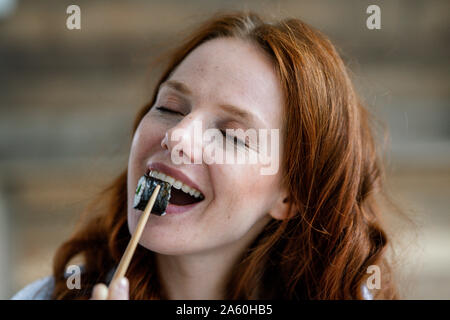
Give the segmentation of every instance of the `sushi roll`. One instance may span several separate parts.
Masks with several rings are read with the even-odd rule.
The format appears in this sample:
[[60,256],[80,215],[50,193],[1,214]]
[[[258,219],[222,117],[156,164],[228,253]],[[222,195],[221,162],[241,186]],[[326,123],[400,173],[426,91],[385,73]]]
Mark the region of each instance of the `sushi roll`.
[[161,187],[153,207],[151,213],[159,215],[163,215],[169,202],[171,194],[171,185],[167,182],[157,179],[146,174],[140,178],[137,185],[134,199],[134,203],[133,207],[139,210],[144,211],[147,204],[151,196],[157,185]]

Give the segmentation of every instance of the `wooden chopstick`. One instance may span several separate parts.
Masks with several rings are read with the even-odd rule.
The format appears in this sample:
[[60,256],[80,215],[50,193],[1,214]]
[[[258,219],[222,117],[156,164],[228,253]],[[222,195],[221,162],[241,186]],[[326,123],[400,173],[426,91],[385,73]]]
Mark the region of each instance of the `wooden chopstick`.
[[154,190],[144,211],[144,212],[139,219],[138,223],[134,232],[122,257],[118,266],[110,283],[110,286],[115,281],[123,277],[124,277],[136,248],[150,214],[155,202],[160,189],[160,185],[157,185]]

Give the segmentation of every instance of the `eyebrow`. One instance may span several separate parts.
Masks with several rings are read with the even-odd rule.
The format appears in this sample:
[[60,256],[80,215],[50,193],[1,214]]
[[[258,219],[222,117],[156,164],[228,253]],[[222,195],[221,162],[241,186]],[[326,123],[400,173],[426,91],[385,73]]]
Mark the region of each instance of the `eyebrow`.
[[183,83],[175,80],[167,80],[160,85],[160,88],[166,86],[175,90],[185,95],[191,96],[192,95],[192,91]]
[[254,120],[254,116],[251,114],[235,106],[226,104],[227,105],[221,105],[221,108],[228,113],[243,119],[249,121],[250,121]]
[[[232,115],[243,119],[247,121],[254,121],[255,117],[250,113],[242,109],[232,105],[226,104],[225,105],[221,105],[221,108],[228,113]],[[188,86],[181,82],[174,80],[168,80],[162,83],[161,82],[160,88],[166,86],[185,95],[190,96],[192,96],[192,92],[188,87]]]

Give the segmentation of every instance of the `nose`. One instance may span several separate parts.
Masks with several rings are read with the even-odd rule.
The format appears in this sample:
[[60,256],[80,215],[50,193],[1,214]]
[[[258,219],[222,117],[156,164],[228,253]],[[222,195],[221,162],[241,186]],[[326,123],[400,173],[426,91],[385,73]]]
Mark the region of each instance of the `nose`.
[[165,134],[161,144],[162,147],[170,152],[171,159],[174,164],[200,164],[202,160],[203,121],[200,116],[196,116],[191,114],[186,117],[175,126],[169,129]]

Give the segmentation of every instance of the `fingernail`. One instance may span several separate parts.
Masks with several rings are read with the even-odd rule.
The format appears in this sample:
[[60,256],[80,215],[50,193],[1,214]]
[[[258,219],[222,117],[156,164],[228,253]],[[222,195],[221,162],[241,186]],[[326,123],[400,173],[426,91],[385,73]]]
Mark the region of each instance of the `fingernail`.
[[119,279],[118,285],[118,289],[123,292],[127,292],[128,290],[128,284],[129,286],[127,278],[123,277],[124,278]]
[[97,284],[93,289],[93,296],[92,298],[96,300],[106,300],[108,296],[108,291],[107,287],[103,284]]

